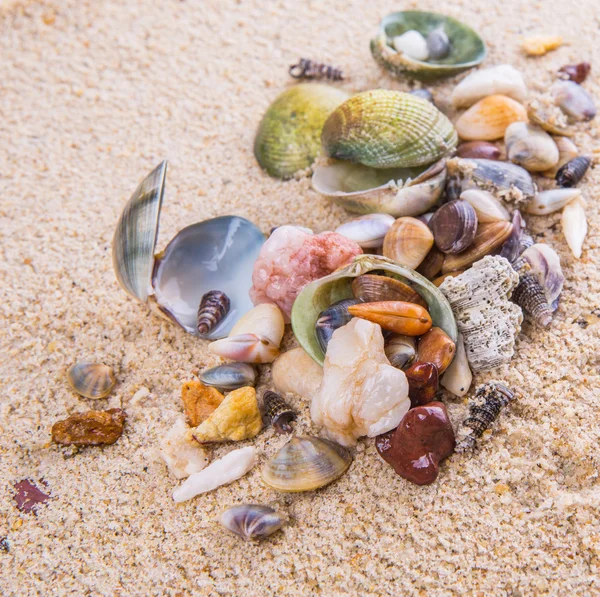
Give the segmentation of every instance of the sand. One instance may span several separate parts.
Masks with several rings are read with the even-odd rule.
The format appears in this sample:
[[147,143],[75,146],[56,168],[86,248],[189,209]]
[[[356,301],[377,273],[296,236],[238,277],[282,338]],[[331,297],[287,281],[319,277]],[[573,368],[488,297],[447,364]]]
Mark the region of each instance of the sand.
[[[349,216],[310,191],[308,179],[283,183],[267,177],[251,155],[254,131],[267,104],[291,83],[286,70],[300,55],[334,62],[350,76],[344,87],[351,91],[380,87],[406,89],[408,84],[393,81],[374,64],[367,46],[380,18],[396,7],[417,7],[416,2],[296,1],[259,2],[154,0],[67,0],[47,2],[0,1],[1,60],[0,123],[0,537],[6,537],[10,551],[0,550],[0,591],[4,597],[52,596],[315,595],[600,595],[599,428],[600,299],[598,197],[600,168],[589,173],[581,187],[588,200],[590,231],[580,261],[570,255],[560,229],[560,214],[528,219],[535,235],[558,250],[568,279],[554,323],[544,332],[525,323],[513,362],[475,380],[500,379],[520,392],[518,401],[503,415],[476,455],[448,459],[435,485],[419,488],[400,479],[378,458],[372,440],[360,442],[350,471],[334,485],[312,494],[282,495],[263,486],[258,467],[239,482],[176,506],[170,495],[177,483],[157,456],[157,440],[182,411],[180,385],[219,360],[208,353],[205,344],[155,317],[121,291],[111,270],[110,243],[119,212],[140,179],[165,157],[170,162],[159,249],[183,226],[216,215],[237,214],[254,220],[263,231],[288,222],[321,230],[332,229]],[[600,70],[599,10],[595,0],[524,3],[514,0],[453,3],[424,0],[417,5],[457,16],[479,29],[490,46],[486,65],[508,62],[522,70],[534,91],[547,87],[560,65],[585,58]],[[129,416],[123,437],[112,447],[75,450],[49,444],[51,424],[71,413],[92,408],[124,407]],[[292,523],[266,543],[252,546],[225,532],[214,519],[223,507],[244,502],[274,504],[291,514]],[[66,384],[65,369],[82,358],[96,359],[114,367],[119,382],[110,398],[97,402],[77,397]],[[46,482],[53,499],[35,515],[20,513],[14,506],[12,485],[24,478]],[[527,33],[561,33],[569,43],[543,58],[525,59],[520,50],[520,38]],[[268,429],[255,442],[262,462],[287,440]],[[575,140],[585,152],[598,147],[598,121],[580,128]],[[291,399],[301,411],[298,432],[311,431],[306,399]],[[447,399],[450,414],[457,423],[467,411],[464,399]],[[443,105],[453,80],[431,86]],[[585,85],[600,98],[597,77]],[[214,459],[232,449],[226,446],[210,450]]]

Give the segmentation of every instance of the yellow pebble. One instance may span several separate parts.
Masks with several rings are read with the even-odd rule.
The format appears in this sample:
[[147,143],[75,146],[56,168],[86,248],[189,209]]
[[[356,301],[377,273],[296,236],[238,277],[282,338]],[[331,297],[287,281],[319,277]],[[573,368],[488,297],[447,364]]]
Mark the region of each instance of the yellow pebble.
[[507,484],[503,483],[498,483],[495,487],[494,492],[498,495],[502,495],[510,490],[509,486]]
[[22,526],[23,522],[23,520],[19,518],[14,522],[12,526],[12,530],[16,531],[17,530]]
[[523,48],[526,54],[532,56],[541,56],[563,45],[563,38],[560,36],[553,36],[540,35],[536,36],[532,36],[524,39],[523,44]]

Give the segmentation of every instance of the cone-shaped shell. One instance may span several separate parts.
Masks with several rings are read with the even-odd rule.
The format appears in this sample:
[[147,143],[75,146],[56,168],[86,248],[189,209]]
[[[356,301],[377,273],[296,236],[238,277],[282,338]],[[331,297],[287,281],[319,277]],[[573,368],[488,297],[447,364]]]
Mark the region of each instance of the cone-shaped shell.
[[[417,11],[403,11],[390,14],[382,20],[377,34],[371,41],[371,51],[376,61],[397,78],[411,77],[419,79],[432,79],[456,75],[482,62],[486,54],[485,44],[481,38],[473,29],[450,17],[436,13]],[[404,53],[396,51],[390,41],[410,30],[418,32],[426,38],[434,31],[443,31],[449,40],[449,52],[436,60],[431,55],[427,61],[418,60]]]
[[112,370],[107,365],[85,362],[79,362],[68,368],[67,375],[67,379],[73,390],[82,396],[87,398],[96,399],[103,398],[109,394],[115,384],[115,379]]
[[377,168],[395,168],[421,166],[431,164],[456,148],[457,135],[451,122],[432,103],[408,93],[390,90],[378,89],[357,94],[334,110],[323,126],[322,141],[324,151],[327,156]]
[[375,270],[383,270],[385,275],[396,279],[409,285],[420,294],[427,304],[427,309],[434,325],[442,328],[455,342],[457,335],[456,323],[449,304],[440,291],[428,280],[413,270],[384,257],[373,255],[362,255],[355,258],[352,263],[328,276],[306,285],[295,301],[291,317],[294,333],[300,344],[313,359],[321,365],[324,361],[324,355],[319,345],[315,332],[315,325],[320,313],[336,301],[353,297],[352,284],[355,278]]
[[349,452],[343,447],[336,443],[324,439],[306,436],[301,436],[293,438],[278,451],[265,465],[262,471],[263,480],[271,487],[281,491],[292,492],[311,491],[327,485],[341,476],[351,464],[352,458]]
[[319,152],[321,131],[324,123],[331,112],[349,97],[348,93],[342,90],[328,85],[311,83],[297,85],[283,92],[268,108],[259,126],[254,143],[254,152],[257,160],[270,176],[284,179],[292,177],[296,172],[310,166]]

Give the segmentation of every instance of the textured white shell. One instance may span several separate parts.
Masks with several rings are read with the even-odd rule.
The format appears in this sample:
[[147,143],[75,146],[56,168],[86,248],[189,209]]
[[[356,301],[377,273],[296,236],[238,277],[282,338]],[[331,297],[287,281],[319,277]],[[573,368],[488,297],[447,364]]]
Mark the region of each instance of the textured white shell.
[[496,367],[508,362],[513,356],[515,343],[523,318],[521,308],[508,300],[519,281],[519,276],[506,259],[498,256],[488,256],[473,265],[470,269],[457,277],[447,278],[440,287],[440,291],[446,296],[452,308],[459,331],[463,336],[467,358],[473,371],[477,372]]
[[208,460],[207,454],[201,446],[196,442],[188,441],[185,437],[188,428],[183,417],[179,417],[171,428],[165,435],[160,444],[160,455],[167,465],[170,472],[178,479],[182,479],[199,472],[206,467]]
[[573,200],[581,196],[581,191],[576,188],[559,188],[540,192],[533,198],[523,205],[523,210],[527,213],[535,215],[546,215],[552,213],[561,209]]

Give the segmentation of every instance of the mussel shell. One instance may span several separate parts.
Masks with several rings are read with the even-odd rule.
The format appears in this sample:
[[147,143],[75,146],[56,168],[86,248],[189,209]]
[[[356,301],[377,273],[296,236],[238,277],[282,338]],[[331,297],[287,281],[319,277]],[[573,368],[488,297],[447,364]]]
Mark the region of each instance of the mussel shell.
[[[432,79],[456,75],[482,62],[486,54],[485,44],[479,35],[470,27],[450,17],[436,13],[416,11],[403,11],[390,14],[382,20],[377,34],[371,41],[371,51],[376,61],[394,76],[401,79],[407,76],[419,79]],[[450,49],[445,57],[438,59],[431,58],[427,61],[420,61],[398,52],[391,45],[389,40],[410,30],[416,30],[426,37],[432,32],[442,28],[449,39]]]
[[287,492],[298,492],[315,490],[332,482],[341,476],[348,468],[352,461],[350,452],[338,444],[329,440],[307,436],[299,436],[293,438],[278,451],[263,467],[262,476],[266,484],[275,489]]
[[320,346],[324,354],[327,350],[327,346],[335,330],[345,325],[354,317],[348,313],[348,307],[362,301],[355,299],[345,299],[332,304],[320,313],[315,325],[315,333]]
[[281,528],[288,518],[272,508],[265,506],[253,504],[245,504],[229,508],[221,514],[219,521],[224,527],[246,540],[260,540],[269,536]]
[[79,362],[71,366],[67,371],[67,380],[74,391],[86,398],[95,399],[103,398],[109,394],[115,384],[115,379],[111,368],[105,365],[87,362]]
[[221,365],[203,371],[199,376],[200,381],[206,385],[218,388],[222,390],[234,390],[243,387],[250,386],[254,386],[256,381],[256,371],[254,367],[245,363],[238,363],[234,362]]
[[461,200],[456,200],[443,205],[436,211],[429,224],[429,226],[433,232],[435,243],[438,249],[445,253],[455,254],[463,251],[472,243],[476,233],[478,221],[476,213],[474,209],[468,202]]
[[385,275],[399,280],[413,287],[425,301],[434,325],[442,328],[455,341],[457,333],[456,323],[449,304],[438,288],[418,273],[387,258],[374,255],[359,255],[349,265],[305,286],[298,296],[294,304],[291,317],[294,334],[302,347],[317,363],[323,364],[324,356],[314,332],[316,320],[321,312],[334,302],[353,297],[352,283],[356,277],[378,270],[383,271]]

